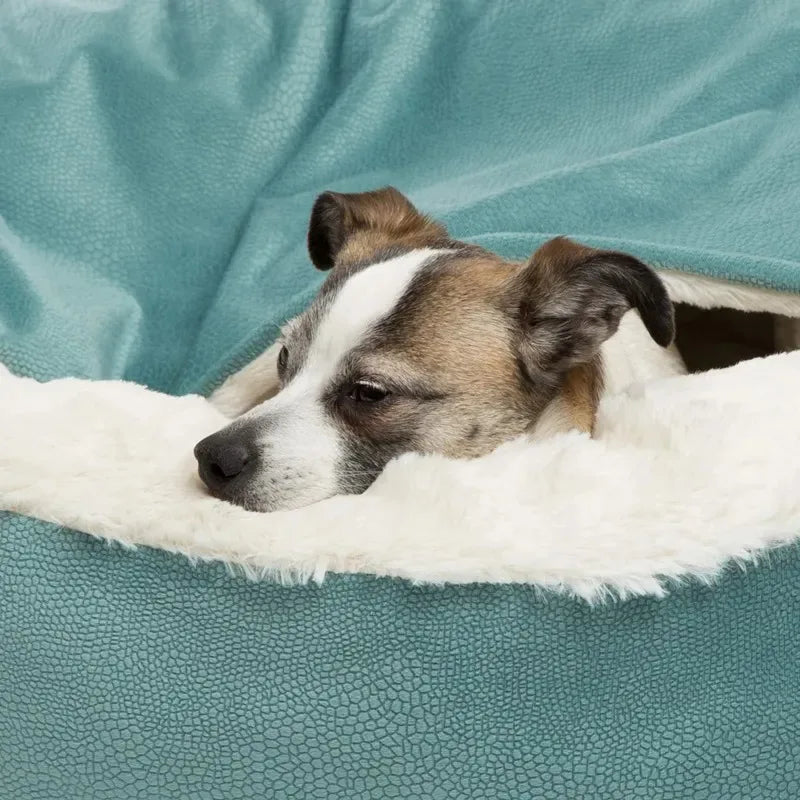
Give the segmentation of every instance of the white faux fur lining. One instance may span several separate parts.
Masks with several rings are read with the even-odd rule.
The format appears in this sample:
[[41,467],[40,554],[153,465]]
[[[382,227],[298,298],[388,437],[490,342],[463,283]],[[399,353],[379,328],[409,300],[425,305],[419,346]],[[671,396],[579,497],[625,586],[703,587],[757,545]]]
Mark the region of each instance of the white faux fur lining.
[[729,308],[745,311],[760,311],[800,318],[800,294],[782,292],[773,289],[736,283],[721,279],[667,269],[659,269],[658,273],[664,282],[673,301],[691,304],[700,308]]
[[[794,540],[800,532],[800,418],[800,352],[747,362],[726,370],[636,382],[601,403],[595,440],[578,433],[561,434],[543,442],[513,441],[485,458],[465,462],[409,454],[391,464],[365,495],[334,498],[301,510],[264,515],[248,512],[206,496],[196,478],[191,448],[198,439],[224,424],[227,418],[201,397],[168,397],[131,384],[66,379],[42,384],[0,372],[0,508],[34,516],[128,544],[142,544],[180,552],[194,558],[222,560],[254,576],[277,576],[285,580],[320,579],[329,571],[391,575],[423,582],[521,582],[567,591],[591,600],[607,595],[663,594],[670,581],[693,576],[709,580],[730,560],[748,561],[766,548]],[[710,298],[707,279],[664,276],[675,299],[768,310],[800,317],[800,297],[771,297],[767,290],[728,286],[722,303]],[[229,381],[215,397],[233,396]]]

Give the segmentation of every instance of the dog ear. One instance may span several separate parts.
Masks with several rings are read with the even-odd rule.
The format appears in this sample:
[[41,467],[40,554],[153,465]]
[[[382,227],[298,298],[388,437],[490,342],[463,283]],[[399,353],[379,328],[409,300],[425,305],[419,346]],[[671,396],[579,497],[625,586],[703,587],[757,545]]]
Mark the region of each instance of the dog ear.
[[448,239],[447,230],[420,213],[406,197],[392,186],[373,191],[348,194],[326,191],[318,196],[312,209],[307,240],[311,261],[320,270],[331,269],[344,254],[352,261],[363,259],[382,248],[400,245],[415,247],[433,246]]
[[575,365],[591,361],[597,354],[601,346],[617,329],[624,313],[635,307],[652,338],[661,346],[668,346],[674,337],[674,316],[672,304],[663,284],[654,271],[632,256],[620,252],[591,249],[562,237],[548,242],[535,252],[526,266],[514,277],[507,297],[518,320],[519,356],[531,378],[553,380]]

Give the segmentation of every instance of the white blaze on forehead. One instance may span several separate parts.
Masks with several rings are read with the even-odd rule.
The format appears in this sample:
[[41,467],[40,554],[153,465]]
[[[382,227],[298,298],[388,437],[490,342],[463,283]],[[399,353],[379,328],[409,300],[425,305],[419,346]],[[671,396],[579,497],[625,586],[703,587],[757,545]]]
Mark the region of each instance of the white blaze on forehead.
[[308,504],[336,493],[339,486],[339,469],[348,470],[348,465],[340,463],[342,452],[341,435],[323,407],[322,396],[336,372],[343,357],[359,344],[374,325],[391,313],[419,271],[444,250],[418,249],[401,256],[369,266],[349,278],[334,297],[315,332],[305,362],[300,370],[282,391],[241,418],[254,420],[269,418],[270,424],[264,427],[258,440],[265,464],[252,483],[251,491],[280,499],[282,507]]
[[374,264],[356,273],[343,284],[316,330],[302,371],[311,370],[315,372],[323,370],[330,374],[346,354],[359,344],[372,327],[392,311],[420,270],[436,256],[446,251],[427,248],[414,250],[406,254]]

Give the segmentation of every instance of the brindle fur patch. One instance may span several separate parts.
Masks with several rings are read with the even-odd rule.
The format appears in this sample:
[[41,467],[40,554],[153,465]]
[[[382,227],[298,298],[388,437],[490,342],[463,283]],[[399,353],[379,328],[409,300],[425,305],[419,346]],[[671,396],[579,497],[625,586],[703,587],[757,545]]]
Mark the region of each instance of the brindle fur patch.
[[[557,398],[572,427],[591,433],[603,383],[599,347],[615,331],[624,312],[635,306],[655,339],[662,343],[671,337],[671,305],[657,276],[635,259],[622,253],[594,250],[561,237],[543,245],[526,264],[507,261],[479,247],[452,240],[444,227],[420,214],[404,196],[391,187],[352,196],[328,192],[317,199],[309,228],[309,249],[314,265],[331,271],[314,302],[287,333],[291,353],[285,381],[299,369],[320,322],[342,286],[356,272],[421,247],[449,250],[435,258],[417,273],[392,311],[375,325],[343,361],[323,400],[347,446],[340,470],[342,491],[360,491],[367,487],[391,458],[408,451],[439,453],[453,457],[474,457],[487,453],[505,441],[531,430],[547,406]],[[346,387],[366,376],[384,386],[391,392],[384,402],[362,406],[347,400]]]

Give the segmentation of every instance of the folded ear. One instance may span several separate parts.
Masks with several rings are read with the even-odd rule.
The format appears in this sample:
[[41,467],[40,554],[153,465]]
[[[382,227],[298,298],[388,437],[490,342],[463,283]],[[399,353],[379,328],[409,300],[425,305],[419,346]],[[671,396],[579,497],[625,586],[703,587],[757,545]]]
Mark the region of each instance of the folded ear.
[[318,269],[328,270],[341,260],[362,260],[378,250],[396,245],[415,247],[435,246],[449,238],[445,228],[421,214],[405,196],[392,186],[373,191],[349,194],[327,191],[318,196],[312,209],[308,233],[308,250],[312,262]]
[[575,365],[591,361],[597,354],[601,346],[617,329],[623,314],[632,308],[636,309],[652,338],[661,346],[669,346],[674,334],[674,317],[672,304],[663,284],[654,271],[632,256],[619,252],[592,249],[561,237],[548,242],[536,251],[528,263],[512,280],[507,297],[517,318],[520,357],[531,378],[555,378]]

